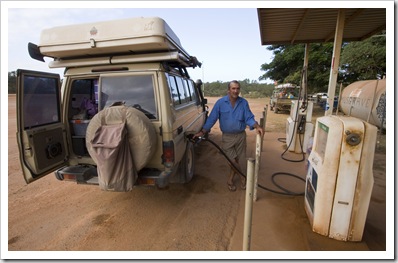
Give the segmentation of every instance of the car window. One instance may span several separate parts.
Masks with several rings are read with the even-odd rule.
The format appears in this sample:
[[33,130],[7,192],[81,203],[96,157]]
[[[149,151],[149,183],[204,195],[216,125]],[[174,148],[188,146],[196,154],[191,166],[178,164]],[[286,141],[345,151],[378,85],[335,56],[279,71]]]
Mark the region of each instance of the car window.
[[176,106],[181,104],[181,103],[178,92],[177,84],[174,76],[168,75],[168,79],[170,92],[172,97],[173,105]]
[[129,75],[123,76],[117,75],[119,76],[102,76],[100,80],[100,109],[111,106],[114,103],[119,102],[123,102],[126,106],[130,106],[136,108],[145,113],[148,118],[153,119],[157,119],[157,112],[155,100],[153,79],[152,75]]
[[193,84],[192,80],[190,80],[186,79],[186,82],[188,89],[191,99],[191,101],[197,101],[197,95],[194,88],[194,84]]
[[58,122],[60,121],[60,113],[58,109],[59,97],[59,92],[56,79],[50,78],[31,76],[24,76],[24,93],[23,104],[24,128],[30,128]]
[[183,82],[183,79],[181,77],[177,76],[176,77],[177,87],[181,103],[182,104],[187,102],[191,100],[190,99],[189,94],[187,94],[187,91]]

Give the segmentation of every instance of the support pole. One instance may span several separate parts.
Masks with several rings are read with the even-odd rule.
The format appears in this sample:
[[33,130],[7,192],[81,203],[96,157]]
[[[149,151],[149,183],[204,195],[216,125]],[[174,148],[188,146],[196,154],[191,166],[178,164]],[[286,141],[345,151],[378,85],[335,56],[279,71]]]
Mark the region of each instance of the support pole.
[[248,158],[247,165],[247,170],[246,191],[245,207],[244,222],[243,243],[243,250],[245,251],[249,251],[250,249],[251,236],[252,214],[252,210],[253,202],[252,198],[253,192],[253,181],[254,173],[255,159],[251,158]]
[[333,53],[330,74],[329,79],[328,94],[327,103],[328,107],[325,112],[325,116],[329,116],[332,115],[334,98],[338,74],[338,69],[340,61],[340,57],[342,42],[344,28],[345,16],[345,9],[339,9],[336,27],[334,40]]

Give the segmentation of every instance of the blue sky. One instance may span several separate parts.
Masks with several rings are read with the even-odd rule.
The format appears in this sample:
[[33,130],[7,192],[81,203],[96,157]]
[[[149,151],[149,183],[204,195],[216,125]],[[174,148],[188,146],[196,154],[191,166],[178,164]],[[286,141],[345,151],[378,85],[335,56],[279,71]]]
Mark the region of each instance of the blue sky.
[[[62,69],[49,69],[46,63],[33,60],[27,53],[27,42],[39,43],[41,29],[65,25],[126,18],[158,16],[164,19],[178,36],[185,50],[203,62],[203,67],[188,71],[194,80],[200,78],[206,82],[219,81],[229,81],[233,79],[242,80],[246,78],[256,81],[264,72],[260,70],[261,64],[271,62],[272,52],[268,51],[265,46],[261,45],[257,11],[256,7],[250,8],[164,8],[78,8],[67,9],[63,8],[39,8],[9,8],[8,13],[8,71],[12,71],[18,68],[27,68],[37,70],[62,73]],[[47,63],[52,59],[46,59]]]

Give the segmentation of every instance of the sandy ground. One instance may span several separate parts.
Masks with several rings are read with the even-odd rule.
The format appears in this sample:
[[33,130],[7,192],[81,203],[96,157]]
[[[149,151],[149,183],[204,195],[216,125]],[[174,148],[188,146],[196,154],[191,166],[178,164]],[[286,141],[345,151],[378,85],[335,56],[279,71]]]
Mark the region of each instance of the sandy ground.
[[[186,258],[220,258],[218,254],[208,256],[205,252],[242,250],[242,226],[245,191],[239,189],[232,193],[227,190],[226,180],[228,165],[222,155],[208,143],[202,143],[196,146],[196,166],[194,180],[186,185],[172,185],[166,190],[138,187],[127,193],[102,192],[98,187],[58,181],[52,173],[28,186],[24,181],[20,167],[16,135],[15,96],[9,96],[8,199],[8,248],[10,258],[19,258],[20,251],[34,251],[24,256],[28,258],[39,258],[48,257],[47,251],[61,251],[62,258],[142,258],[153,258],[157,257],[153,251],[204,251],[204,254],[187,254]],[[303,197],[287,197],[258,190],[259,199],[254,206],[259,208],[253,217],[253,236],[252,249],[260,251],[313,250],[386,250],[385,232],[385,150],[380,150],[375,156],[375,185],[363,242],[352,245],[345,242],[336,243],[311,232],[303,207]],[[262,168],[266,174],[270,169],[287,168],[286,164],[275,156],[272,162],[265,161],[267,156],[274,155],[279,156],[283,146],[277,139],[284,135],[287,114],[278,114],[268,111],[263,159],[266,163]],[[263,99],[249,100],[253,112],[258,120],[261,116],[267,101]],[[136,251],[141,253],[125,254],[116,257],[110,253],[101,254],[101,252],[79,254],[71,251]],[[254,157],[255,133],[248,131],[248,157]],[[221,144],[221,135],[217,123],[209,136],[217,143]],[[289,165],[289,169],[298,172],[304,179],[305,171],[304,163]],[[302,182],[285,182],[294,191],[304,191]],[[290,228],[296,229],[300,239],[291,234]],[[267,146],[267,142],[274,145],[279,153]],[[209,98],[209,105],[214,104],[215,98]],[[272,214],[273,218],[265,218],[266,214]],[[326,242],[324,248],[319,240]],[[163,253],[161,258],[169,255]],[[279,223],[279,227],[271,227]]]

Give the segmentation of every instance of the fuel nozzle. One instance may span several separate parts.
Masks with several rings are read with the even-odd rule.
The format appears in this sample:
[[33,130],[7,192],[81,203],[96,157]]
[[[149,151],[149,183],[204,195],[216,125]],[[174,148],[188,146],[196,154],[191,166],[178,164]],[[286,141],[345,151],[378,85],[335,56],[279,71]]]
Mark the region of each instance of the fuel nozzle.
[[200,137],[195,137],[194,139],[194,134],[189,134],[185,136],[187,137],[186,138],[190,141],[195,144],[199,142],[204,138]]

